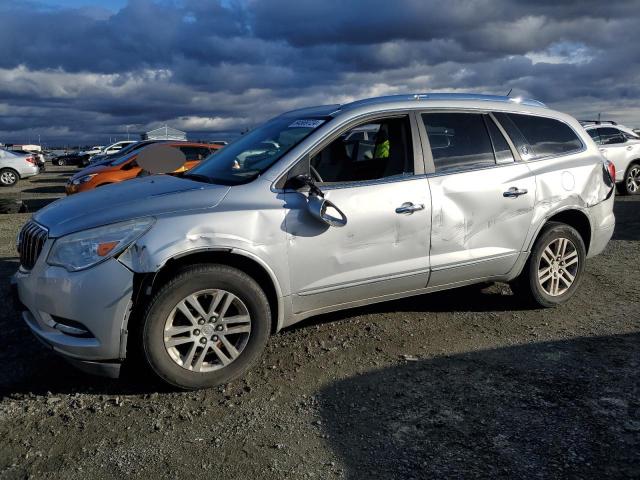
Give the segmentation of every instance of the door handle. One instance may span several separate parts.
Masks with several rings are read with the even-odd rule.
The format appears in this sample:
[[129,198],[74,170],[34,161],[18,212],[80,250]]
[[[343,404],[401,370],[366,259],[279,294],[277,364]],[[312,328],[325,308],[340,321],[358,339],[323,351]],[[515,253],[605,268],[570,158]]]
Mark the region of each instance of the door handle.
[[503,192],[503,196],[507,198],[516,198],[520,196],[528,193],[528,189],[519,189],[516,187],[512,187],[507,190],[507,191]]
[[416,211],[422,210],[425,208],[424,204],[414,204],[411,202],[405,202],[399,207],[394,210],[398,214],[411,214]]
[[628,146],[625,148],[629,151],[631,151],[633,148],[633,146]]

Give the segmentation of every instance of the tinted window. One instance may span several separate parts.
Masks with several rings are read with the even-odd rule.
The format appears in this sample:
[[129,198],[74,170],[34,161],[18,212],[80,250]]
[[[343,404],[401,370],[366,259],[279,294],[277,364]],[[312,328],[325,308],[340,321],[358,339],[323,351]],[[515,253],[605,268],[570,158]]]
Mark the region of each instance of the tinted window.
[[507,114],[525,138],[532,149],[535,158],[539,158],[554,155],[564,154],[578,150],[582,148],[582,143],[573,130],[566,124],[557,120],[548,118],[519,114]]
[[421,115],[428,136],[436,172],[474,168],[496,165],[492,145],[482,114],[452,113],[430,113]]
[[[312,173],[319,182],[348,182],[372,180],[395,176],[409,175],[413,174],[413,147],[411,138],[410,125],[408,117],[381,120],[369,123],[365,126],[368,133],[366,140],[359,135],[351,135],[352,131],[348,131],[311,158]],[[353,130],[362,129],[364,125],[360,125]],[[377,132],[374,136],[370,132]]]
[[507,163],[515,162],[512,151],[502,133],[493,120],[489,117],[485,116],[487,127],[490,135],[494,150],[496,162],[500,164]]
[[589,129],[591,130],[587,130],[587,132],[592,138],[595,142],[596,144],[600,144],[601,142],[597,129]]
[[186,161],[200,161],[207,157],[211,153],[209,149],[204,147],[193,147],[187,146],[189,147],[180,147],[180,150],[184,153]]
[[625,143],[626,139],[618,129],[609,127],[597,128],[601,140],[601,144],[604,145],[618,144]]

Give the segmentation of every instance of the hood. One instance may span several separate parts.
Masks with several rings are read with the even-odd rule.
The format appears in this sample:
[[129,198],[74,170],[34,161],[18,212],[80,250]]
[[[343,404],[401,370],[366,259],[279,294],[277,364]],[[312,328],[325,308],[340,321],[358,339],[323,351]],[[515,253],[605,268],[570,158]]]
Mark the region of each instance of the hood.
[[156,175],[105,186],[58,200],[37,212],[34,216],[34,220],[48,228],[50,237],[58,237],[74,232],[135,218],[199,209],[212,208],[218,205],[229,191],[230,187],[203,183],[168,175]]
[[108,165],[101,164],[99,165],[91,165],[77,172],[68,179],[68,183],[70,183],[74,180],[88,174],[96,174],[106,169]]

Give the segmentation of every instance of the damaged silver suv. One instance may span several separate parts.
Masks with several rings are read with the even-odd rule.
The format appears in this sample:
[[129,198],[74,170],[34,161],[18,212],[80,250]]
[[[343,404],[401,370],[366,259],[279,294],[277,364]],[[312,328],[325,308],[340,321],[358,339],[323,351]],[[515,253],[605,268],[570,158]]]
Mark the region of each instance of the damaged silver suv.
[[510,281],[516,292],[545,308],[568,302],[578,287],[588,258],[603,251],[614,230],[612,166],[606,163],[591,138],[572,117],[550,110],[539,102],[505,97],[457,94],[421,94],[392,96],[292,111],[266,122],[184,174],[151,175],[60,200],[39,211],[21,230],[18,247],[22,264],[14,277],[26,322],[38,338],[82,369],[117,377],[124,360],[145,361],[158,376],[173,386],[189,389],[218,385],[242,374],[260,357],[270,335],[311,315],[486,281]]

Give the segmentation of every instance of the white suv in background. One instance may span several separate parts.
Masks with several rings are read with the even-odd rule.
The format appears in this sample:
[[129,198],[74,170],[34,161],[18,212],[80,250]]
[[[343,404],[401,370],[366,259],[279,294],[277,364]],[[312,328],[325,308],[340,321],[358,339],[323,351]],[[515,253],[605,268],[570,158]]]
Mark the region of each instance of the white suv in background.
[[640,136],[631,129],[610,121],[582,121],[583,126],[599,147],[604,157],[615,165],[616,171],[616,182],[619,193],[633,195],[640,194]]

